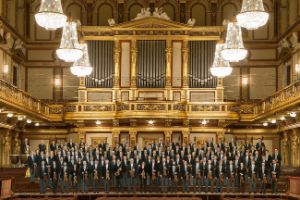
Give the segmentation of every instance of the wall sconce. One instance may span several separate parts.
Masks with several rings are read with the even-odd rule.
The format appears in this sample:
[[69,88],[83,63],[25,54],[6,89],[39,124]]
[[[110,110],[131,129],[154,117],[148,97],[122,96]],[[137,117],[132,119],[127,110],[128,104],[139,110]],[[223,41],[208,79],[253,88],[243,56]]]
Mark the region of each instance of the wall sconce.
[[60,86],[61,84],[61,79],[59,78],[55,78],[54,81],[54,85],[56,86]]
[[248,85],[249,81],[249,78],[247,76],[243,76],[242,79],[242,85]]
[[3,65],[3,72],[4,74],[8,74],[9,72],[9,66],[10,65],[7,64]]
[[300,65],[299,64],[295,64],[295,72],[298,73],[300,72]]

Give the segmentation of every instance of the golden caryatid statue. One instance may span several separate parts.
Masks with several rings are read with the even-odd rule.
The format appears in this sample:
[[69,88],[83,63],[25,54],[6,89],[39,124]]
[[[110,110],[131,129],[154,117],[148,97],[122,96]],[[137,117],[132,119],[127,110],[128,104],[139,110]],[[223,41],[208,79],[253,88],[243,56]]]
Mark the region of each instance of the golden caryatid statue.
[[284,166],[288,166],[289,164],[289,158],[288,154],[289,154],[288,144],[289,140],[288,142],[288,137],[287,132],[285,132],[283,133],[282,144],[282,150],[283,160],[283,164]]
[[19,137],[19,133],[16,133],[14,137],[14,139],[13,143],[14,147],[12,149],[12,154],[20,154],[21,150],[21,145]]
[[291,140],[291,157],[292,165],[293,167],[297,167],[299,164],[299,155],[298,157],[299,151],[298,153],[299,149],[298,147],[299,143],[299,137],[298,139],[297,134],[295,130],[293,130],[292,133],[290,140]]
[[9,166],[10,162],[9,157],[11,150],[11,140],[9,132],[6,132],[3,138],[3,155],[2,160],[3,166]]

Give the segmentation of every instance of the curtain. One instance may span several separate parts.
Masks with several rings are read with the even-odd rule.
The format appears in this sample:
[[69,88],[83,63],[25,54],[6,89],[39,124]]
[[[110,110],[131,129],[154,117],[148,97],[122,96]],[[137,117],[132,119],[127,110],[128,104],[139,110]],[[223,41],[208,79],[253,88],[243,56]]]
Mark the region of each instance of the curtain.
[[112,41],[88,41],[88,49],[90,60],[90,62],[93,68],[93,72],[90,76],[86,77],[86,87],[91,88],[113,88],[114,62],[113,56],[114,52],[114,42]]
[[165,88],[166,62],[166,41],[139,40],[137,43],[138,52],[137,55],[137,87],[142,88]]
[[192,88],[215,88],[217,82],[216,78],[212,76],[210,72],[210,68],[213,62],[214,57],[215,45],[215,41],[189,41],[189,48],[190,52],[189,57],[189,87]]

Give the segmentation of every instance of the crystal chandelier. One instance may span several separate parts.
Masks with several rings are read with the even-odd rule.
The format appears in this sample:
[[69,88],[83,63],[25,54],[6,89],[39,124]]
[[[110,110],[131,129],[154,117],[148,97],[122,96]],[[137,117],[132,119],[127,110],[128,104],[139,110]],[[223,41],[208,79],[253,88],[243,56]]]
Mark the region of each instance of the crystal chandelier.
[[83,55],[79,60],[75,61],[72,67],[71,68],[71,73],[79,77],[84,77],[90,75],[92,72],[92,68],[90,64],[88,52],[88,48],[86,43],[82,43],[84,44],[80,44],[81,47],[83,51]]
[[269,13],[265,12],[263,2],[263,0],[243,0],[241,12],[237,15],[237,20],[239,25],[249,30],[253,30],[265,25],[267,22],[269,18]]
[[61,41],[60,47],[56,51],[57,56],[62,60],[66,61],[67,62],[73,62],[81,58],[83,54],[83,50],[80,47],[78,40],[77,29],[77,24],[74,22],[70,21],[64,24],[66,25],[63,28],[62,36]]
[[47,30],[55,30],[59,28],[63,27],[67,19],[67,16],[63,14],[63,8],[62,10],[61,0],[41,0],[41,4],[40,7],[39,12],[35,14],[35,19],[38,25],[45,28]]
[[221,52],[224,48],[225,44],[217,44],[216,47],[214,59],[212,67],[210,69],[212,75],[215,76],[222,78],[231,74],[232,72],[232,68],[229,63],[228,61],[224,60],[222,56],[221,57]]
[[231,22],[229,23],[228,24],[227,31],[226,40],[224,48],[221,52],[222,57],[226,60],[230,62],[237,62],[246,58],[248,52],[244,47],[243,41],[241,27],[236,23],[238,22]]

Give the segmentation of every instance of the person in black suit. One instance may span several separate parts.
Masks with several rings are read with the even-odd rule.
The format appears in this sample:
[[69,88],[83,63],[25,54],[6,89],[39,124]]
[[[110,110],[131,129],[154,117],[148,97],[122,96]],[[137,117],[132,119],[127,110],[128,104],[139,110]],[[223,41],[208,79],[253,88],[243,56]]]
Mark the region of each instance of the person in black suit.
[[45,154],[46,150],[46,146],[43,141],[41,142],[43,143],[39,144],[39,150],[40,152],[44,152]]
[[237,181],[236,180],[237,175],[236,172],[235,166],[232,159],[231,161],[230,159],[229,163],[228,170],[226,173],[226,179],[228,179],[227,190],[228,193],[230,187],[232,188],[231,192],[235,192],[236,184]]
[[74,163],[74,164],[70,166],[70,170],[71,176],[72,186],[73,192],[78,192],[79,187],[80,183],[79,172],[80,168],[79,170],[79,165],[76,163]]
[[107,159],[105,160],[104,171],[104,189],[106,193],[109,193],[111,184],[111,179],[112,175],[111,177],[112,173],[111,166],[109,163],[109,160]]
[[30,157],[29,155],[27,161],[28,166],[30,169],[30,182],[34,182],[35,180],[35,178],[37,174],[37,160],[36,156],[35,151],[31,151]]
[[269,171],[268,173],[269,168],[266,166],[265,162],[262,162],[260,166],[259,165],[258,176],[259,180],[258,180],[260,184],[260,191],[261,193],[265,193],[266,189],[267,179],[268,181],[268,177]]
[[114,173],[114,174],[116,178],[116,185],[118,193],[119,191],[123,191],[122,180],[122,173],[123,175],[122,171],[123,167],[122,168],[122,163],[120,159],[117,159],[116,168],[116,169]]
[[51,164],[50,170],[51,184],[52,192],[55,193],[57,192],[58,180],[59,180],[60,170],[59,166],[57,165],[55,160],[53,160],[53,162]]
[[139,168],[139,172],[137,173],[139,173],[140,181],[140,192],[144,192],[145,194],[146,190],[147,180],[146,169],[146,165],[144,161],[143,161],[140,166]]
[[280,169],[279,171],[279,166],[276,161],[277,160],[272,160],[272,164],[270,168],[271,178],[271,183],[272,193],[276,193],[278,192],[278,188],[277,181],[279,177],[280,173],[279,174]]
[[90,170],[87,164],[86,160],[83,160],[83,162],[80,170],[80,174],[81,178],[80,176],[81,188],[81,192],[88,192],[88,188],[89,172]]
[[183,166],[181,168],[181,172],[180,174],[182,186],[182,191],[185,192],[189,192],[189,183],[191,170],[186,160],[183,161]]
[[137,166],[134,162],[134,159],[132,158],[131,157],[129,165],[127,166],[128,168],[127,167],[128,177],[129,177],[128,180],[129,180],[128,185],[128,192],[131,193],[129,192],[134,192],[134,193],[136,192],[136,188],[137,180],[138,170]]
[[40,187],[40,193],[45,193],[46,191],[46,184],[48,177],[48,170],[45,164],[45,161],[42,161],[39,167],[38,172],[38,176]]
[[246,184],[247,171],[245,166],[243,162],[241,162],[239,168],[238,168],[239,184],[239,191],[241,192],[245,192],[245,182]]
[[99,161],[97,160],[95,160],[93,165],[90,166],[91,172],[91,180],[93,188],[94,193],[98,193],[99,192],[100,176],[100,168]]
[[249,184],[248,187],[249,193],[254,192],[252,193],[256,193],[257,182],[258,174],[258,167],[254,159],[253,161],[252,159],[251,164],[248,171],[249,171],[248,184]]
[[272,156],[272,160],[275,160],[279,166],[281,163],[281,156],[277,148],[274,150],[274,154]]

